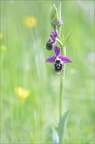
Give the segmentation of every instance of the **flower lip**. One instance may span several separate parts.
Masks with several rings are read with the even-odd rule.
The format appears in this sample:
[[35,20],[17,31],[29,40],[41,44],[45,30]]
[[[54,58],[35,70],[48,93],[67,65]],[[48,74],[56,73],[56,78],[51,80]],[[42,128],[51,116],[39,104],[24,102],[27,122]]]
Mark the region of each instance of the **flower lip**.
[[63,71],[63,64],[61,60],[62,59],[56,58],[54,66],[55,70],[58,74]]
[[46,44],[46,49],[48,50],[52,50],[52,40],[51,42],[50,38]]

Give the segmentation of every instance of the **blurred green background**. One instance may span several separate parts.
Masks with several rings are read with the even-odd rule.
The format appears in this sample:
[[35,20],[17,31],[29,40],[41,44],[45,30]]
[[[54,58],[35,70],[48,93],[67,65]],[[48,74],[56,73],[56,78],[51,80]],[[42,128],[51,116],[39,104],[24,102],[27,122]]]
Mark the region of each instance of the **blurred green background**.
[[[1,116],[0,120],[1,144],[11,144],[22,143],[29,144],[27,143],[36,144],[38,143],[43,144],[53,143],[52,138],[52,127],[56,127],[58,125],[59,117],[58,111],[59,97],[59,93],[60,75],[56,74],[52,64],[45,63],[45,59],[53,55],[54,55],[54,51],[50,52],[45,49],[46,43],[52,30],[49,17],[51,4],[54,3],[58,8],[59,4],[59,1],[31,0],[24,1],[12,0],[0,0],[0,31],[1,35],[0,44],[0,63],[1,71],[0,69],[1,83],[0,88],[1,92],[0,97],[0,110]],[[66,74],[63,98],[63,113],[70,108],[70,111],[68,119],[65,141],[66,144],[94,144],[95,140],[94,138],[95,130],[95,121],[94,98],[94,75],[95,77],[94,68],[95,53],[94,48],[95,45],[94,40],[95,36],[94,17],[95,8],[94,5],[94,1],[82,1],[78,0],[72,1],[67,1],[61,0],[62,8],[62,19],[64,23],[62,27],[62,33],[66,36],[70,30],[72,31],[71,38],[66,46],[67,52],[67,57],[71,58],[73,62],[66,65]],[[27,16],[30,17],[34,17],[37,23],[34,22],[34,26],[30,28],[25,24],[24,20]],[[20,87],[23,89],[19,91],[21,92],[16,91]],[[23,100],[21,102],[21,95]],[[26,98],[24,97],[26,92]]]

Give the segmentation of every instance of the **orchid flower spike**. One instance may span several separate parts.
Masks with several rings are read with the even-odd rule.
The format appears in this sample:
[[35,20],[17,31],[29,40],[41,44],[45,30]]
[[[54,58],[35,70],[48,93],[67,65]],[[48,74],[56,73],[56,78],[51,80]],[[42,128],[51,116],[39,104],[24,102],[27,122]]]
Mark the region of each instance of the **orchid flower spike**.
[[67,57],[60,54],[60,48],[56,46],[54,48],[55,56],[53,56],[47,59],[46,62],[49,62],[54,64],[54,68],[55,70],[58,74],[64,70],[64,68],[63,68],[65,63],[70,63],[73,61],[71,59],[67,58]]

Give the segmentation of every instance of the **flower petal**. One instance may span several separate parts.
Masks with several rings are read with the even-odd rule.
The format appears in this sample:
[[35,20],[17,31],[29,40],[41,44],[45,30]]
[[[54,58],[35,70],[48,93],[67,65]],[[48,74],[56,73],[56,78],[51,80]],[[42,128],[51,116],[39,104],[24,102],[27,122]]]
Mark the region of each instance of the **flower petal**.
[[49,58],[45,61],[47,62],[54,63],[56,58],[56,56],[53,56]]
[[56,28],[52,33],[51,37],[58,37],[58,30]]
[[60,55],[60,48],[56,46],[54,47],[54,51],[56,55],[56,56]]
[[55,45],[57,41],[58,34],[58,30],[56,30],[58,29],[54,30],[50,36],[52,40],[52,45]]
[[63,61],[61,62],[67,63],[71,63],[72,61],[72,60],[64,56],[59,56],[59,58]]
[[58,24],[60,27],[63,23],[63,22],[59,17],[58,19]]

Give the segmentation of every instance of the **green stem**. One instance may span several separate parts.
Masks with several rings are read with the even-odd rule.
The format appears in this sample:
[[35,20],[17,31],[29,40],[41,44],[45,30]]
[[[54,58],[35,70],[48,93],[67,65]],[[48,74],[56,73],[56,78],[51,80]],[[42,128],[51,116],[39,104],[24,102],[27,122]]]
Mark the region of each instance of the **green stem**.
[[[64,65],[64,70],[61,74],[60,81],[60,86],[59,99],[59,119],[60,119],[63,113],[63,91],[64,85],[63,81],[64,83],[65,73],[65,67]],[[66,56],[65,46],[64,48],[63,44],[60,39],[60,35],[57,39],[57,42],[60,44],[62,56],[64,54]]]
[[57,38],[57,40],[63,50],[63,44],[59,38]]
[[[62,115],[63,103],[63,78],[62,80],[63,76],[63,73],[61,73],[60,82],[60,87],[59,100],[59,117],[60,119]],[[62,49],[62,55],[63,53],[63,47]]]
[[63,103],[63,86],[62,75],[61,73],[60,84],[60,88],[59,101],[59,117],[60,119],[62,115]]
[[[61,73],[60,83],[60,87],[59,100],[59,119],[60,119],[63,113],[63,89],[64,91],[63,87],[64,89],[64,85],[65,71],[65,65],[64,67],[64,72]],[[64,51],[64,55],[66,52],[65,51],[65,47],[63,47],[60,43],[61,49],[62,56]]]

